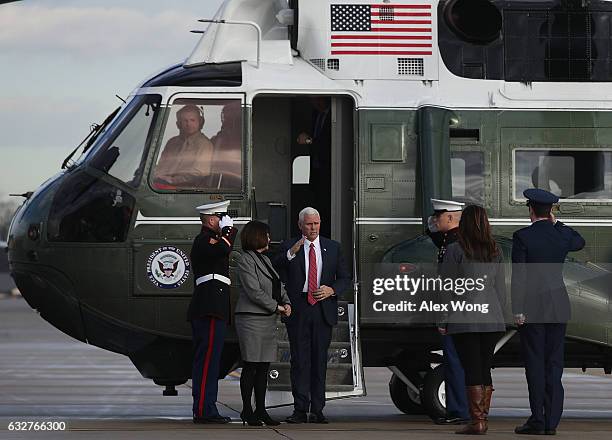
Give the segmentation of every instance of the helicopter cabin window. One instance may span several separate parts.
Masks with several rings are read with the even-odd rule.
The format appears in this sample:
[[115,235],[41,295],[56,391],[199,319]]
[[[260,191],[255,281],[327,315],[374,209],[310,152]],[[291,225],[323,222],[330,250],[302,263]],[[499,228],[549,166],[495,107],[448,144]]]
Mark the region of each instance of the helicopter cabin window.
[[135,188],[140,183],[146,158],[145,151],[148,144],[161,101],[161,95],[147,95],[140,97],[132,106],[132,111],[125,120],[123,127],[119,128],[119,134],[113,139],[103,145],[93,156],[90,165],[107,173]]
[[405,138],[405,128],[404,124],[377,124],[371,124],[371,155],[372,161],[397,162],[401,162],[404,160]]
[[485,183],[484,178],[484,153],[477,151],[453,151],[451,154],[451,167],[452,193],[453,199],[464,203],[468,203],[484,204],[485,201],[484,192]]
[[159,154],[151,178],[151,184],[154,189],[163,191],[238,192],[242,191],[242,145],[243,141],[241,100],[235,99],[208,99],[204,100],[178,99],[171,105]]
[[594,149],[541,149],[533,150],[514,150],[514,200],[524,200],[523,193],[525,189],[534,187],[547,190],[558,196],[561,200],[568,199],[575,201],[607,201],[612,200],[612,150]]

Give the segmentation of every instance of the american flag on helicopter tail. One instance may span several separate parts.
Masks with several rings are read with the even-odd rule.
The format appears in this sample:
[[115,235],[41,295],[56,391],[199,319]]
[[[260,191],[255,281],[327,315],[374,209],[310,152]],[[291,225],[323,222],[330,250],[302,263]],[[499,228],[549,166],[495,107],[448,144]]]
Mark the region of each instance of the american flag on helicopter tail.
[[432,55],[432,21],[431,6],[427,4],[418,4],[386,4],[382,5],[350,4],[331,4],[331,55]]

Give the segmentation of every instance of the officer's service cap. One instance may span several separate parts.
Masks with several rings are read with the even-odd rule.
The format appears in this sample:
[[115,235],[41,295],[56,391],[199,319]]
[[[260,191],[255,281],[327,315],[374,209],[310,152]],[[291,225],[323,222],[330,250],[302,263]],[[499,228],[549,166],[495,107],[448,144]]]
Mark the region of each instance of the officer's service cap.
[[201,205],[196,207],[196,210],[201,214],[211,215],[223,213],[226,213],[230,203],[229,199],[225,201],[219,202]]
[[437,199],[431,199],[431,201],[433,208],[436,213],[447,212],[451,212],[462,211],[464,204],[459,202],[445,200]]
[[524,191],[523,195],[528,199],[529,203],[533,203],[543,205],[551,205],[559,201],[559,197],[552,193],[542,189],[532,188]]

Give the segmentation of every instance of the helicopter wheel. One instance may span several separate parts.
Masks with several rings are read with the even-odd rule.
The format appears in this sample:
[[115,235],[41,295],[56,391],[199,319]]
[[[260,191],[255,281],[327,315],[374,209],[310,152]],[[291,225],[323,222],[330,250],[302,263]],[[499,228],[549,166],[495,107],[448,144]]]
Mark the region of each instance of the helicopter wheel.
[[[391,399],[397,409],[406,414],[414,415],[415,414],[424,414],[424,410],[422,406],[419,393],[415,393],[414,390],[407,386],[397,375],[393,374],[391,377],[389,384],[389,391]],[[423,380],[419,372],[415,371],[408,375],[409,380],[420,390],[423,384]]]
[[446,416],[446,399],[443,365],[439,365],[426,373],[421,391],[420,399],[425,412],[433,421]]

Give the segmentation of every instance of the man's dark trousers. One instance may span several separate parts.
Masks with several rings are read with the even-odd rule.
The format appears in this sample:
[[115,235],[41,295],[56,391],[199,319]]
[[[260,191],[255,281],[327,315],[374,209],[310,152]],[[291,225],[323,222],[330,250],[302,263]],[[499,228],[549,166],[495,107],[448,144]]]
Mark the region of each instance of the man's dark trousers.
[[322,304],[318,302],[313,305],[308,304],[305,294],[292,297],[292,307],[300,309],[300,313],[287,320],[287,329],[290,343],[291,357],[291,372],[292,392],[294,399],[294,407],[296,411],[317,413],[321,412],[325,404],[325,389],[327,354],[332,335],[332,327],[324,320],[322,308]]
[[223,348],[227,325],[226,321],[212,317],[204,317],[191,320],[194,345],[195,347],[192,377],[193,415],[198,418],[219,416],[215,403],[217,399],[220,361]]
[[531,324],[527,323],[519,327],[522,353],[525,364],[525,369],[529,392],[529,401],[532,414],[526,423],[537,430],[555,430],[560,421],[563,409],[564,391],[561,380],[563,372],[564,360],[564,343],[566,324],[562,323],[537,323]]
[[451,335],[442,335],[443,343],[443,362],[446,396],[446,412],[447,418],[456,418],[469,419],[467,397],[465,389],[465,380],[464,371],[457,353]]

